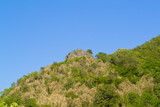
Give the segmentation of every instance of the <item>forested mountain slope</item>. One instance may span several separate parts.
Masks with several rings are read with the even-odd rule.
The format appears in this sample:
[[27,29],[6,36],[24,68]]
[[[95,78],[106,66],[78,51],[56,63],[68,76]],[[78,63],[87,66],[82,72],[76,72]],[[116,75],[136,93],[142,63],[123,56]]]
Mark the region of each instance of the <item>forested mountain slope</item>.
[[133,49],[120,49],[112,54],[108,55],[105,53],[101,52],[96,55],[96,58],[92,57],[92,52],[93,51],[89,50],[85,52],[82,50],[78,50],[71,52],[68,56],[73,56],[69,59],[59,63],[55,62],[53,64],[46,67],[41,67],[41,70],[38,72],[35,71],[28,75],[24,75],[23,78],[18,79],[16,83],[12,83],[12,87],[3,91],[0,98],[0,107],[5,107],[9,106],[14,107],[136,107],[160,107],[160,35],[150,41],[145,43],[141,46],[139,46]]

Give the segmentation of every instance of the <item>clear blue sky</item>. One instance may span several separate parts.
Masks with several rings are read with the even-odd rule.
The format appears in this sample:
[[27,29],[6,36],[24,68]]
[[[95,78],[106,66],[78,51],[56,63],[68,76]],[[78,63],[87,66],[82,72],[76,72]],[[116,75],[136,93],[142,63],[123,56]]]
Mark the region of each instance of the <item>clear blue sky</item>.
[[65,56],[71,51],[77,49],[77,48],[86,50],[92,48],[94,55],[100,52],[104,52],[110,54],[120,48],[124,48],[131,49],[139,45],[140,45],[154,37],[158,36],[160,33],[160,0],[1,0],[0,3],[0,75],[0,92],[5,88],[9,88],[11,83],[16,81],[19,78],[25,75],[34,71],[39,71],[40,67],[45,66],[51,64],[55,61],[64,61]]

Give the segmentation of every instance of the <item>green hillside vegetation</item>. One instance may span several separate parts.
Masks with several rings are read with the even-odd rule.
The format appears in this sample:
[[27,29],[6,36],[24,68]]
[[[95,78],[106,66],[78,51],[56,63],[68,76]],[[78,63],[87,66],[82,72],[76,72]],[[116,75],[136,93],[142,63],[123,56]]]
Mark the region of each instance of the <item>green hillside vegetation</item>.
[[[28,75],[24,75],[22,78],[18,79],[16,83],[12,83],[10,88],[5,90],[1,92],[0,101],[0,107],[159,107],[160,105],[160,35],[150,41],[145,43],[141,46],[139,46],[133,49],[120,49],[112,54],[108,55],[106,53],[100,52],[96,55],[96,58],[90,57],[76,57],[70,60],[68,60],[59,63],[55,62],[53,64],[46,67],[41,67],[41,70],[39,72],[35,71]],[[93,54],[91,50],[87,50],[86,52]]]

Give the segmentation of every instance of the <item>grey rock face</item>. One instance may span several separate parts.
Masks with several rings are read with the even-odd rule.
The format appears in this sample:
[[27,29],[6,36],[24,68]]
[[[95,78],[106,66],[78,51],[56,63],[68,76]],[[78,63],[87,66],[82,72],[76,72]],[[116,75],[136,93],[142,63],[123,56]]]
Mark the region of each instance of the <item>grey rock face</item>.
[[65,60],[69,60],[76,57],[80,57],[84,56],[89,57],[93,57],[93,55],[92,54],[81,49],[76,49],[78,50],[75,50],[68,54],[65,58]]

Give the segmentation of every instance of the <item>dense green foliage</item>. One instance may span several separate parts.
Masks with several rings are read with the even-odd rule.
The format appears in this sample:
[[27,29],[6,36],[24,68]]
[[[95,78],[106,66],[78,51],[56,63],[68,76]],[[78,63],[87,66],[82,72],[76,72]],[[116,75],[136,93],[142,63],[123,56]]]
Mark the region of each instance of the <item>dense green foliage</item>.
[[136,48],[132,50],[126,49],[120,49],[118,50],[114,53],[110,55],[108,55],[104,53],[100,52],[100,53],[96,55],[97,58],[102,60],[104,62],[108,61],[108,62],[112,63],[112,68],[114,68],[120,75],[128,78],[132,83],[136,83],[139,79],[141,77],[146,74],[151,73],[154,77],[156,83],[159,83],[160,81],[159,73],[160,69],[160,36],[156,37],[158,38],[154,38],[149,42],[147,42],[143,45]]
[[93,54],[91,49],[88,49],[87,52]]
[[25,107],[38,107],[38,105],[36,103],[36,99],[26,99],[24,103]]
[[116,100],[117,102],[118,96],[116,92],[115,92],[113,87],[109,85],[106,85],[98,87],[98,90],[95,96],[95,98],[94,105],[98,107],[112,107],[116,105]]

